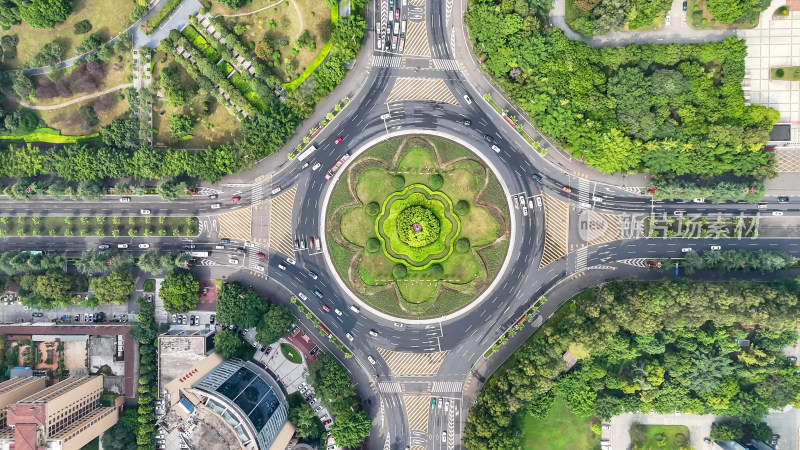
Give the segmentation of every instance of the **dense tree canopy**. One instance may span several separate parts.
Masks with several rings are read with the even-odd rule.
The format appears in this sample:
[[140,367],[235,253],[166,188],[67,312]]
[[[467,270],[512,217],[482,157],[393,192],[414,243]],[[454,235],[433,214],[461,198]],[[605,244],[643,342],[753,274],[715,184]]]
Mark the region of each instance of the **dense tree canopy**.
[[167,275],[159,290],[159,297],[163,300],[165,309],[171,313],[183,313],[198,306],[200,286],[194,275],[188,271],[178,271]]
[[270,305],[268,310],[263,316],[257,327],[256,340],[263,345],[268,345],[273,343],[283,336],[296,321],[291,312],[286,306],[280,305]]
[[267,302],[263,299],[253,290],[238,283],[225,283],[218,291],[216,320],[221,324],[226,325],[236,325],[243,329],[255,327],[263,317],[269,306]]
[[18,7],[19,14],[20,18],[28,23],[35,28],[52,28],[57,22],[64,21],[72,12],[72,0],[14,0]]
[[[470,449],[509,449],[518,447],[521,436],[513,416],[527,407],[535,415],[546,413],[554,394],[560,395],[574,413],[586,417],[595,416],[602,420],[627,411],[655,411],[662,414],[671,414],[676,411],[741,417],[746,423],[757,423],[769,410],[800,401],[800,377],[780,349],[797,341],[795,319],[800,309],[797,296],[800,286],[792,280],[782,283],[623,282],[607,284],[602,290],[588,292],[558,321],[547,324],[513,355],[514,360],[486,383],[470,413],[463,443]],[[563,356],[567,351],[579,361],[568,372]],[[748,339],[751,345],[743,350],[736,339]]]
[[326,353],[322,353],[310,367],[308,381],[315,389],[316,395],[336,418],[332,430],[336,437],[337,445],[345,447],[356,447],[361,443],[369,432],[371,424],[371,420],[361,405],[360,401],[343,367],[338,363],[334,357]]
[[113,272],[109,274],[101,277],[95,277],[90,279],[90,287],[94,293],[102,303],[114,303],[123,304],[128,301],[128,297],[133,291],[135,287],[133,278],[129,272]]
[[758,105],[745,106],[741,85],[744,74],[745,43],[732,37],[720,42],[683,45],[634,44],[617,47],[591,48],[582,41],[569,41],[561,30],[548,27],[545,17],[548,7],[515,9],[515,3],[480,0],[470,4],[465,19],[484,66],[509,97],[530,115],[540,130],[554,137],[569,153],[604,172],[648,171],[657,176],[669,175],[716,176],[727,173],[760,177],[774,173],[773,162],[764,148],[770,130],[779,117],[777,111]]

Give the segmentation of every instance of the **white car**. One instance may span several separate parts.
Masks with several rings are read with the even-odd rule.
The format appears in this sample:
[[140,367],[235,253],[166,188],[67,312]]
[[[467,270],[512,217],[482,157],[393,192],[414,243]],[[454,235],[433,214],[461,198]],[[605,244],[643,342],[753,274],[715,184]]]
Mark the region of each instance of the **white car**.
[[449,408],[449,402],[445,402],[444,407],[444,411],[447,412],[448,412]]
[[143,215],[147,215],[151,214],[151,210],[147,209],[143,209],[139,212]]
[[266,269],[265,266],[261,265],[257,265],[255,269],[263,273]]
[[683,248],[682,247],[681,252],[686,253],[691,252],[694,250],[691,248]]
[[131,198],[129,197],[122,197],[118,200],[121,202],[128,203],[126,202],[131,202]]
[[772,214],[774,216],[782,216],[784,214],[783,211],[773,211]]
[[704,198],[694,198],[692,201],[695,203],[705,203],[706,201],[706,199]]
[[442,442],[446,442],[447,440],[447,431],[442,431]]
[[126,249],[128,248],[128,244],[118,244],[117,247],[121,249]]
[[342,316],[342,311],[337,308],[333,311],[339,316]]
[[579,202],[579,206],[582,208],[586,209],[590,209],[592,205],[586,202]]
[[307,162],[305,163],[301,166],[301,170],[302,170],[308,167],[309,165],[309,163]]
[[541,208],[542,206],[542,204],[541,197],[536,197],[536,202],[537,206]]
[[295,265],[296,261],[292,258],[288,258],[287,257],[286,262],[291,265]]
[[354,339],[354,338],[350,333],[346,333],[346,338],[350,341],[352,342]]
[[369,330],[369,334],[374,337],[378,337],[378,333],[374,330]]
[[524,206],[523,204],[522,209],[523,216],[527,216],[528,214],[528,210],[527,206]]
[[256,247],[256,244],[252,242],[245,242],[244,245],[245,247],[254,248]]
[[219,203],[213,203],[215,204],[211,204],[211,209],[219,209],[221,208],[221,204]]
[[149,248],[150,246],[150,244],[144,243],[140,244],[138,244],[138,248],[145,249]]
[[278,264],[278,266],[277,266],[280,270],[284,270],[284,271],[286,270],[286,266],[282,265],[283,264]]
[[225,246],[223,245],[215,245],[214,249],[215,248],[217,250],[224,250],[225,248]]
[[276,188],[271,191],[273,195],[278,194],[280,191],[281,193],[282,188],[280,187],[278,187]]
[[232,264],[236,265],[238,264],[238,260],[234,258],[230,258],[228,261],[229,264]]
[[317,162],[312,166],[312,170],[314,171],[318,170],[321,166],[321,163]]
[[375,359],[371,356],[369,354],[367,358],[370,363],[370,364],[375,365],[376,363]]
[[592,201],[599,203],[603,202],[603,198],[601,197],[593,196],[592,199]]
[[495,153],[500,153],[501,149],[496,145],[492,145],[491,147],[493,151],[497,152]]
[[472,104],[472,100],[469,95],[465,94],[463,98],[468,103],[466,104],[470,105]]
[[712,251],[721,250],[721,246],[717,245],[712,245],[710,248]]
[[305,301],[309,299],[308,298],[303,292],[298,292],[298,294],[297,294],[299,298]]
[[404,324],[400,322],[394,322],[393,324],[395,327],[402,328],[404,327]]

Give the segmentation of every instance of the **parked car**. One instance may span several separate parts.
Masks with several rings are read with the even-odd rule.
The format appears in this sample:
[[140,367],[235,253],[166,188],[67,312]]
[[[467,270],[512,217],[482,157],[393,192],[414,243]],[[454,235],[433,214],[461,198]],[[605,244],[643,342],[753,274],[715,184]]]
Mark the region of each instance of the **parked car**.
[[80,320],[80,314],[76,314],[74,320],[76,321],[74,322],[79,322]]
[[687,11],[688,8],[688,4],[687,0],[684,0],[683,2],[682,9],[684,12]]
[[315,241],[313,236],[308,238],[309,242],[309,249],[313,249]]
[[213,325],[215,322],[215,314],[211,314],[210,316],[209,323]]
[[195,325],[196,321],[196,319],[194,315],[191,315],[189,324],[191,325]]
[[323,422],[324,427],[325,426],[326,426],[332,423],[332,420],[330,419]]
[[322,309],[326,312],[330,312],[330,308],[325,304],[322,304]]
[[772,214],[774,216],[783,216],[783,211],[773,211]]

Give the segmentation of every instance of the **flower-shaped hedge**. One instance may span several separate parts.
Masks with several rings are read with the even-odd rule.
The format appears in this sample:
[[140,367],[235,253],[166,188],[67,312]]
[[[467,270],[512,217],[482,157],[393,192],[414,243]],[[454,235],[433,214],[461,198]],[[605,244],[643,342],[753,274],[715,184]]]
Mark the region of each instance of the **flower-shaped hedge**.
[[460,221],[452,211],[453,207],[452,202],[444,193],[432,190],[421,184],[414,184],[387,197],[383,203],[382,212],[375,221],[376,232],[386,256],[393,261],[405,264],[411,268],[421,270],[447,258],[453,252],[453,243],[461,228]]
[[353,292],[370,305],[398,317],[421,318],[441,316],[465,306],[487,288],[499,272],[508,249],[508,211],[507,198],[499,181],[485,164],[467,149],[435,137],[395,138],[369,149],[350,163],[333,189],[328,207],[326,229],[328,249],[337,271]]

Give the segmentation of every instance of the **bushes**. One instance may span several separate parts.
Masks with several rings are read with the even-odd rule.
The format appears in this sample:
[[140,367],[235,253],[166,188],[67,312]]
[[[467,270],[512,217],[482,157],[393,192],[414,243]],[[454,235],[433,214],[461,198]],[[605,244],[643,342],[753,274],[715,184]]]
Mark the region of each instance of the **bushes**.
[[459,200],[456,204],[454,208],[454,212],[458,215],[460,216],[464,216],[468,214],[470,210],[470,204],[465,200]]
[[376,253],[381,250],[381,246],[380,241],[376,238],[372,237],[374,238],[369,238],[366,243],[366,250],[371,253]]
[[462,237],[457,240],[455,244],[455,250],[460,253],[466,253],[470,250],[471,246],[469,239]]
[[168,18],[181,1],[182,0],[167,0],[166,4],[153,16],[145,23],[145,33],[148,34],[152,33],[162,22]]
[[2,45],[3,55],[3,59],[14,59],[17,57],[17,53],[18,35],[7,35],[0,38],[0,45]]
[[399,174],[393,176],[392,181],[392,186],[397,190],[398,190],[402,189],[405,185],[405,180],[403,176]]
[[401,264],[397,264],[393,267],[392,272],[392,274],[395,279],[400,279],[404,278],[407,274],[407,269],[405,265]]
[[443,275],[444,271],[442,266],[439,264],[434,264],[429,267],[429,273],[432,279],[440,279]]
[[741,423],[737,421],[732,421],[730,422],[716,422],[712,424],[710,438],[715,441],[728,441],[737,440],[743,438],[744,434]]
[[380,205],[376,202],[371,202],[366,205],[365,210],[367,214],[371,216],[375,216],[379,214],[381,210],[381,209]]
[[432,175],[429,179],[429,187],[433,190],[437,190],[441,189],[444,183],[444,179],[441,174],[436,174]]
[[403,210],[397,217],[397,232],[400,240],[412,247],[416,248],[423,247],[438,239],[440,232],[440,223],[438,219],[431,210],[422,206],[410,206]]
[[82,20],[74,24],[74,34],[83,34],[88,32],[92,30],[92,26],[90,21],[88,20]]

